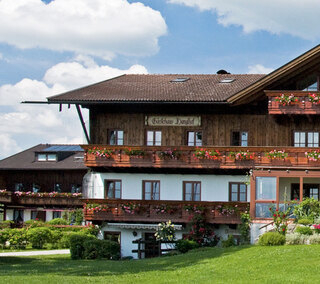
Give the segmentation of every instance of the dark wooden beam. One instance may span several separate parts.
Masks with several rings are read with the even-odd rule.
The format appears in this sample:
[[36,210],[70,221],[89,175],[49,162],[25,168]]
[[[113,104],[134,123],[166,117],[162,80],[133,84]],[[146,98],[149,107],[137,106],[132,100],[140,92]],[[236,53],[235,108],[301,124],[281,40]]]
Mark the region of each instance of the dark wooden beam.
[[82,113],[81,112],[80,107],[77,103],[75,106],[76,106],[77,112],[82,126],[84,133],[86,137],[86,139],[88,144],[91,144],[89,136],[86,128],[85,123],[83,119]]

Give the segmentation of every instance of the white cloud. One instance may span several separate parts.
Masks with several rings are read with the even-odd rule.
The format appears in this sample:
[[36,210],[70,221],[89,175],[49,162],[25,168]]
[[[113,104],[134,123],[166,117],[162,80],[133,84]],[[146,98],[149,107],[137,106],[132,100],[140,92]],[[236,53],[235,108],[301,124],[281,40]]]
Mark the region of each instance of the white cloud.
[[225,26],[234,25],[243,27],[244,32],[248,33],[260,30],[264,30],[274,34],[286,33],[291,35],[310,40],[320,39],[320,31],[318,27],[318,12],[320,9],[320,1],[316,0],[265,0],[260,1],[252,0],[227,0],[168,0],[169,3],[180,4],[197,8],[201,11],[209,10],[217,14],[218,22]]
[[[0,159],[19,151],[23,148],[30,147],[38,143],[84,143],[83,135],[80,123],[74,108],[68,109],[65,106],[62,112],[58,112],[58,106],[54,105],[41,105],[19,104],[19,102],[27,100],[41,101],[45,101],[47,97],[102,80],[127,73],[147,73],[146,68],[140,65],[134,65],[126,70],[123,70],[106,66],[99,66],[89,57],[78,56],[74,61],[70,62],[59,63],[47,70],[42,81],[33,80],[26,78],[13,85],[6,85],[0,86],[0,105],[5,106],[10,106],[10,110],[6,112],[0,112],[0,131],[1,135],[0,148]],[[86,110],[83,110],[85,121],[89,118]]]
[[33,48],[38,47],[58,51],[69,51],[102,57],[106,59],[111,59],[116,55],[143,56],[155,54],[158,50],[158,38],[167,33],[167,27],[165,21],[160,13],[140,3],[129,3],[125,0],[55,0],[47,4],[39,0],[0,0],[0,41],[22,48]]
[[251,74],[267,74],[273,71],[274,70],[273,68],[269,68],[264,66],[260,64],[256,64],[256,65],[249,66],[248,69],[249,70],[248,73]]

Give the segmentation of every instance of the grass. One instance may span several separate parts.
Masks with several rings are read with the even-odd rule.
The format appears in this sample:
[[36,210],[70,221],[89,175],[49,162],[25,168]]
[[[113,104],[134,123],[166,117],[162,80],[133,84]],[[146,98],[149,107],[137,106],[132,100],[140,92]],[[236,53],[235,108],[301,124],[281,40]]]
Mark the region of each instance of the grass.
[[291,283],[319,283],[319,277],[317,273],[320,267],[320,245],[301,246],[262,247],[256,246],[233,247],[225,249],[219,248],[200,249],[181,255],[141,260],[119,261],[95,260],[85,260],[73,261],[68,255],[32,257],[0,257],[0,275],[1,283],[78,283],[159,283]]

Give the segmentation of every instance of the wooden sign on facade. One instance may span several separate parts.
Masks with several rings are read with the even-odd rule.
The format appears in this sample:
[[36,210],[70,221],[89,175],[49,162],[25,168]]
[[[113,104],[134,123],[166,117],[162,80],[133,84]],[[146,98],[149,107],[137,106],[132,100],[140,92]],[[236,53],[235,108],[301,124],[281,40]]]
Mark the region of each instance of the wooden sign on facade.
[[145,119],[145,125],[152,126],[188,126],[186,127],[195,126],[201,126],[201,116],[146,116]]

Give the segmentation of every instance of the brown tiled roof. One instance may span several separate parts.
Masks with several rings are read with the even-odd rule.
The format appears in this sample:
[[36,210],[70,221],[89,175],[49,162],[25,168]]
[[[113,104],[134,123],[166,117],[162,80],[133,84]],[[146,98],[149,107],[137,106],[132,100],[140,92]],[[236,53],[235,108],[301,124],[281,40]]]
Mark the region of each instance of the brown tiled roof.
[[[261,74],[237,74],[209,75],[169,74],[171,75],[125,75],[121,76],[78,89],[59,95],[47,98],[49,102],[128,102],[219,102],[226,101],[227,99],[265,76]],[[182,82],[173,82],[171,81],[178,78],[189,78],[189,80]],[[227,78],[234,79],[232,83],[221,83],[220,81]]]
[[87,170],[83,160],[84,152],[74,152],[69,156],[65,158],[58,161],[45,161],[41,162],[36,160],[35,153],[40,152],[53,145],[51,144],[40,144],[24,151],[18,153],[2,160],[0,160],[0,170]]

